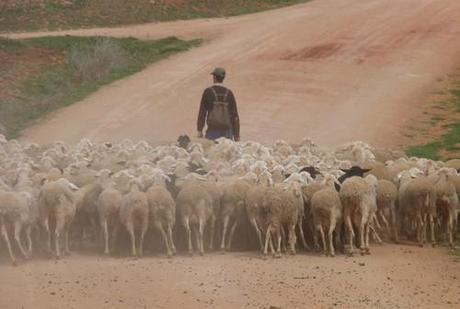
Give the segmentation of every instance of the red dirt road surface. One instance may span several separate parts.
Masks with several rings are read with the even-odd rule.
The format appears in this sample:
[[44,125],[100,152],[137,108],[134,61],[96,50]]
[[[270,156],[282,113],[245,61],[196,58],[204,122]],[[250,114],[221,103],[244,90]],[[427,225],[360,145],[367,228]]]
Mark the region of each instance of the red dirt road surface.
[[[269,142],[279,139],[295,142],[308,135],[321,145],[335,145],[354,140],[361,140],[383,147],[395,146],[399,140],[401,127],[420,110],[420,102],[433,88],[434,82],[460,65],[460,0],[322,0],[272,11],[226,19],[198,20],[151,24],[110,29],[95,29],[48,33],[55,34],[132,36],[142,38],[156,38],[173,35],[183,38],[205,38],[203,46],[150,66],[144,71],[106,87],[79,103],[59,111],[25,132],[24,138],[39,142],[59,140],[74,142],[84,137],[100,140],[118,140],[126,137],[155,141],[175,139],[181,133],[195,134],[195,122],[202,90],[211,83],[209,73],[214,66],[225,66],[228,72],[228,84],[236,94],[241,116],[242,138]],[[12,37],[38,36],[44,33],[16,35]]]
[[386,245],[371,247],[372,255],[363,257],[359,256],[348,258],[341,255],[334,258],[302,254],[275,259],[262,260],[256,253],[208,254],[203,257],[187,257],[179,256],[171,260],[158,256],[146,257],[138,260],[77,255],[60,261],[32,261],[17,267],[0,264],[0,309],[26,309],[155,308],[218,308],[222,309],[249,308],[284,308],[405,308],[460,308],[460,264],[457,258],[446,254],[447,249],[420,248],[413,246]]

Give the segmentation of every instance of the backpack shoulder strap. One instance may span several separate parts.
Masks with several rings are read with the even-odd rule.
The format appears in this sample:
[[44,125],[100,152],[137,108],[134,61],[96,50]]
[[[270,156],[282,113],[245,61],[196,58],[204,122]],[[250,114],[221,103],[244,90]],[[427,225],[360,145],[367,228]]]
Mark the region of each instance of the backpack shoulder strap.
[[214,88],[215,87],[210,87],[210,88],[214,95],[217,102],[219,100],[218,95]]
[[223,98],[224,102],[227,102],[227,97],[229,93],[229,89],[227,88],[226,87],[226,91],[224,95],[224,100]]

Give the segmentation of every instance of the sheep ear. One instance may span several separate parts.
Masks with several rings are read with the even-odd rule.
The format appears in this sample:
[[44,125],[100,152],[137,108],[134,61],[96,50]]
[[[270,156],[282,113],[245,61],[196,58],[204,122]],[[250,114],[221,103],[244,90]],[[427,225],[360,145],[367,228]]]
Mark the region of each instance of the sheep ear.
[[349,169],[340,169],[342,172],[347,173],[351,170]]
[[362,169],[362,172],[365,173],[369,172],[373,169]]

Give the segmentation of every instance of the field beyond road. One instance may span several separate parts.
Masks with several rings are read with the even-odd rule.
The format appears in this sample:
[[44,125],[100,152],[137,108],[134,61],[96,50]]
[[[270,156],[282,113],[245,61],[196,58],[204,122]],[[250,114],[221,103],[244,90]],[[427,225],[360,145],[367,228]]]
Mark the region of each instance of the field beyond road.
[[[206,41],[201,47],[150,66],[142,72],[102,89],[81,102],[60,111],[26,132],[24,138],[40,142],[59,140],[74,142],[83,137],[99,140],[121,139],[127,137],[152,141],[175,139],[181,132],[194,134],[199,102],[203,88],[210,84],[209,71],[216,65],[227,67],[228,85],[235,90],[241,116],[242,138],[267,142],[282,138],[292,143],[308,135],[321,145],[334,145],[354,140],[362,140],[380,147],[394,147],[401,143],[401,128],[420,114],[423,109],[423,100],[432,90],[434,82],[460,66],[460,2],[456,0],[361,1],[357,0],[321,0],[277,10],[225,19],[197,20],[114,28],[69,31],[49,34],[102,35],[123,37],[154,38],[176,35],[180,38],[202,38]],[[44,33],[15,35],[14,37],[40,36]]]

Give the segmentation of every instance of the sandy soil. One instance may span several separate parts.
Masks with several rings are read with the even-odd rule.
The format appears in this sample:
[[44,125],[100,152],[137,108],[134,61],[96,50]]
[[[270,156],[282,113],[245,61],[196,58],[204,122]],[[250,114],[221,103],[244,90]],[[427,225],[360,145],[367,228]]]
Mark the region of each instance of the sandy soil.
[[338,256],[334,258],[303,254],[275,259],[262,260],[256,253],[234,253],[223,255],[215,253],[200,257],[177,257],[171,260],[157,256],[138,260],[77,255],[60,261],[35,261],[16,267],[0,264],[0,308],[4,309],[119,308],[300,308],[458,308],[460,304],[460,265],[459,260],[447,254],[445,249],[420,248],[413,246],[385,245],[372,248],[373,255],[350,257]]
[[[228,71],[228,85],[235,91],[240,109],[243,139],[254,139],[267,142],[282,138],[294,142],[307,135],[324,145],[334,145],[352,140],[362,140],[384,147],[397,146],[405,122],[419,112],[418,104],[432,89],[434,82],[460,66],[460,2],[456,0],[321,0],[305,4],[257,14],[225,19],[199,20],[151,24],[110,29],[95,29],[48,33],[54,35],[59,34],[133,36],[141,38],[155,38],[174,35],[184,38],[205,38],[204,46],[153,65],[144,71],[102,89],[82,102],[61,110],[25,132],[25,139],[41,142],[60,140],[74,142],[82,137],[104,140],[128,137],[153,141],[174,139],[183,132],[194,134],[197,111],[202,90],[211,83],[209,73],[214,66],[225,66]],[[28,37],[45,33],[15,35],[14,37]]]

